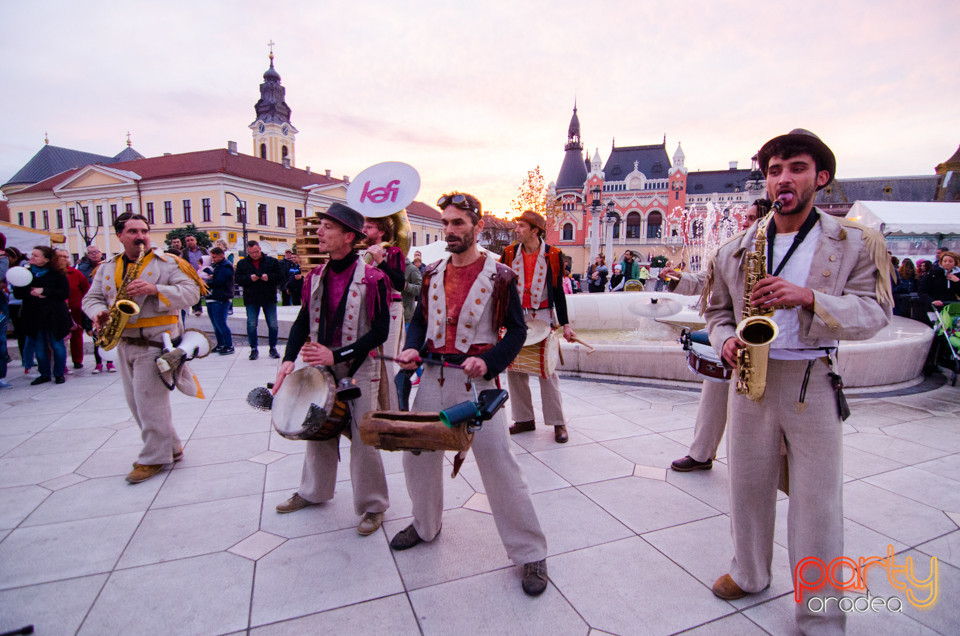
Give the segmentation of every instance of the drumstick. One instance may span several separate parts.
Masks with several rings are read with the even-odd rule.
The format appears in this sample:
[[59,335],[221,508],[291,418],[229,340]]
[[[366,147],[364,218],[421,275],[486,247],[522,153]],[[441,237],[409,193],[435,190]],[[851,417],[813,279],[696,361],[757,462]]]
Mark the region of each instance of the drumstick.
[[[443,361],[432,360],[430,359],[419,358],[415,361],[430,365],[448,367],[446,368],[463,369],[462,365],[450,363]],[[383,355],[379,355],[375,352],[371,352],[371,356],[380,359],[391,362],[396,362],[402,364],[406,363],[406,361],[402,361],[394,357]]]
[[576,337],[575,338],[574,336],[573,341],[582,345],[589,349],[588,354],[595,352],[595,348],[589,344],[583,341]]

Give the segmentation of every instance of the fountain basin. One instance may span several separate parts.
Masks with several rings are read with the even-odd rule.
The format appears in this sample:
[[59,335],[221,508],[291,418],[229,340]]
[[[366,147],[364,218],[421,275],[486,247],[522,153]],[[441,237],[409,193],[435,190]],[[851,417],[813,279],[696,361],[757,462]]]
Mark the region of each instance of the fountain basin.
[[[599,294],[579,294],[566,297],[571,324],[579,338],[596,348],[591,354],[585,346],[560,340],[563,362],[557,370],[568,374],[598,374],[628,378],[650,378],[684,381],[698,381],[702,379],[691,371],[686,362],[687,352],[682,349],[679,338],[682,327],[703,328],[704,322],[698,313],[698,297],[656,292],[620,292]],[[917,321],[895,316],[892,321],[871,339],[862,341],[841,341],[838,354],[839,370],[847,387],[873,387],[907,382],[920,376],[933,336],[933,329]],[[670,298],[680,302],[683,307],[680,313],[657,319],[638,316],[631,308],[636,309],[637,303],[649,303],[652,298]]]

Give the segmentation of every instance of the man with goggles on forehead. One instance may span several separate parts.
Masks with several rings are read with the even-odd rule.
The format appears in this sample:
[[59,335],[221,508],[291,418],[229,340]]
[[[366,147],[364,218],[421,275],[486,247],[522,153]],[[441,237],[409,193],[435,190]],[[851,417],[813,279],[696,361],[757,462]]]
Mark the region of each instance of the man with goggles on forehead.
[[[495,256],[480,250],[475,240],[483,227],[480,201],[465,193],[451,193],[438,200],[449,255],[428,267],[423,277],[420,300],[410,324],[403,352],[398,356],[402,369],[416,369],[422,357],[438,362],[448,362],[460,368],[426,365],[412,411],[440,411],[475,398],[474,387],[479,391],[497,387],[496,379],[521,350],[527,334],[514,271],[498,262]],[[512,453],[505,414],[500,410],[476,432],[471,446],[497,528],[510,560],[523,567],[522,589],[532,597],[540,594],[547,588],[546,541],[517,460]],[[390,544],[393,550],[405,550],[437,538],[441,529],[443,506],[443,452],[404,453],[403,461],[407,487],[412,501],[413,523],[393,537]],[[501,328],[507,329],[503,339],[497,339]]]

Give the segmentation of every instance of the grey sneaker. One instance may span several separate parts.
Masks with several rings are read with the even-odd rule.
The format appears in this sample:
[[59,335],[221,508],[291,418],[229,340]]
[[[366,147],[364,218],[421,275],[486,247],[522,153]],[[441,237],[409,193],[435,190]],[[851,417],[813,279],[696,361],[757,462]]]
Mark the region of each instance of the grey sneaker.
[[357,528],[358,535],[367,536],[372,534],[378,530],[381,526],[383,518],[383,512],[366,512]]

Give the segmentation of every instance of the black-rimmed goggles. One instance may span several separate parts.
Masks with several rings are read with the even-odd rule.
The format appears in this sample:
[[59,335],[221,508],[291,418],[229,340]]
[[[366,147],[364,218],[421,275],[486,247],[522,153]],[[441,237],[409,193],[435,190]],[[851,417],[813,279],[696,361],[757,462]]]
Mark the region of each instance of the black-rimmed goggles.
[[471,203],[467,196],[463,194],[453,194],[449,195],[444,195],[439,198],[436,205],[442,210],[450,205],[472,213],[478,215],[477,207]]

